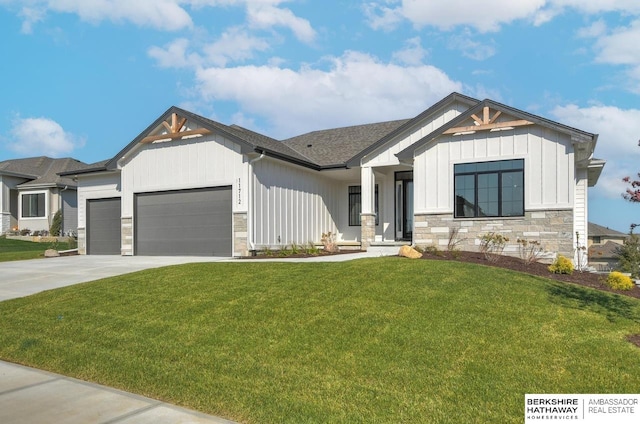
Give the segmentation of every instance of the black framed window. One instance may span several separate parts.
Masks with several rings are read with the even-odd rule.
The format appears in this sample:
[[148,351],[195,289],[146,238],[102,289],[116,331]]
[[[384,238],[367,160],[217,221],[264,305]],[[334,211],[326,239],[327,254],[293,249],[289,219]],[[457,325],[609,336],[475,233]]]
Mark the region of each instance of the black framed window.
[[[349,186],[348,189],[349,218],[349,226],[361,226],[361,186]],[[375,188],[375,194],[374,205],[375,209],[376,219],[375,225],[379,225],[378,200],[378,186],[376,183]]]
[[456,218],[479,217],[507,217],[524,215],[524,160],[519,158],[514,160],[460,164],[454,165],[454,174],[455,210],[454,214]]
[[22,194],[22,218],[28,218],[45,217],[45,193],[35,193],[31,194]]

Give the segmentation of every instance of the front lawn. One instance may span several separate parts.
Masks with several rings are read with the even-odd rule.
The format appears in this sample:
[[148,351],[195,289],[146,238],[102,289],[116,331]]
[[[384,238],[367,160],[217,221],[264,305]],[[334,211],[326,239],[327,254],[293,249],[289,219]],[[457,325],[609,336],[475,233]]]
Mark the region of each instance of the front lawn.
[[0,262],[18,260],[33,259],[43,257],[46,249],[54,248],[57,250],[65,250],[69,249],[69,243],[64,242],[52,243],[39,243],[27,241],[8,239],[4,237],[0,237]]
[[260,423],[348,422],[523,423],[525,393],[636,393],[640,384],[640,350],[625,339],[629,334],[640,334],[640,301],[505,270],[471,264],[398,258],[377,258],[338,263],[225,263],[191,264],[134,273],[0,303],[0,358],[142,394],[238,421]]

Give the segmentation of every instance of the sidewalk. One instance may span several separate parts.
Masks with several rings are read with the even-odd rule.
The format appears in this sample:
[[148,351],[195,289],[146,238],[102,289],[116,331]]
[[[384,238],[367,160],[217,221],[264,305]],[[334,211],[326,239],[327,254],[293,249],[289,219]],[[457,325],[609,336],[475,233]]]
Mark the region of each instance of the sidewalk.
[[220,424],[232,422],[133,394],[55,374],[0,361],[0,423],[7,424],[146,424]]

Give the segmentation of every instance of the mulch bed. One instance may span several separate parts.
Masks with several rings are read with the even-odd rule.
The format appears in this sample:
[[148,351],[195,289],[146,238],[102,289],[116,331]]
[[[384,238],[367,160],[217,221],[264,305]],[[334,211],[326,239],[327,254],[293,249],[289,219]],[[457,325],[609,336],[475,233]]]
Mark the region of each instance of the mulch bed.
[[574,271],[571,275],[551,273],[548,269],[548,264],[537,263],[526,264],[522,259],[508,256],[500,256],[496,262],[489,262],[481,252],[459,251],[457,252],[438,252],[437,254],[426,252],[423,255],[423,259],[443,260],[448,260],[473,263],[504,268],[560,281],[576,284],[600,290],[636,298],[640,298],[640,287],[636,286],[632,289],[628,291],[619,291],[609,288],[604,282],[606,275],[587,272]]
[[346,254],[360,253],[360,250],[345,250],[334,252],[327,252],[322,250],[317,254],[313,255],[303,252],[295,254],[288,254],[280,255],[279,251],[275,250],[272,255],[268,255],[261,253],[255,256],[243,256],[239,259],[277,259],[300,258],[307,258],[325,256],[343,255]]

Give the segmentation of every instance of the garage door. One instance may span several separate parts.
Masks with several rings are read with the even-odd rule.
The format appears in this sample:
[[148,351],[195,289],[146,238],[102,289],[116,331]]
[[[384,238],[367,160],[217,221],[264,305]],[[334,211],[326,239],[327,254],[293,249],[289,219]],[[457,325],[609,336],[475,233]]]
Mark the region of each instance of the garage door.
[[135,198],[135,255],[162,255],[173,256],[177,255],[212,256],[232,256],[232,195],[231,187],[212,188],[137,194]]
[[117,255],[121,254],[121,224],[120,220],[121,212],[121,198],[110,198],[108,199],[93,199],[87,201],[86,215],[87,223],[87,254],[100,255]]

